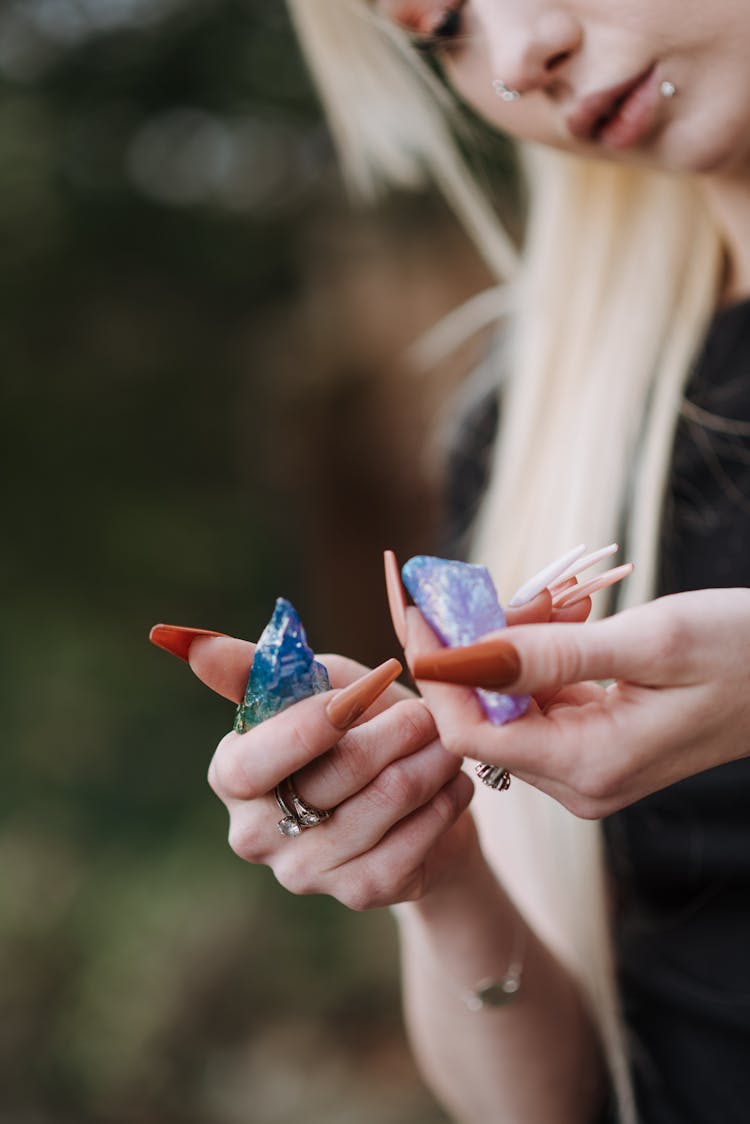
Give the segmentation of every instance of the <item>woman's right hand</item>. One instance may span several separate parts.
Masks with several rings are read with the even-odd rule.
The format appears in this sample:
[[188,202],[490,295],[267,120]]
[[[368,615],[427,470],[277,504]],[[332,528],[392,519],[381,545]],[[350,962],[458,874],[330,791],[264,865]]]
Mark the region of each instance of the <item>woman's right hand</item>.
[[[209,784],[230,812],[230,847],[244,860],[270,866],[279,882],[293,894],[328,894],[352,909],[363,910],[421,898],[436,886],[461,875],[462,868],[478,850],[473,824],[466,812],[473,793],[473,783],[461,770],[461,762],[440,745],[432,716],[423,702],[399,685],[390,686],[365,713],[342,731],[328,716],[327,707],[338,691],[366,674],[367,669],[339,656],[322,657],[336,690],[305,699],[244,734],[228,733],[218,745],[209,769]],[[189,662],[196,675],[211,688],[236,702],[242,697],[253,657],[254,645],[227,637],[200,637],[190,645]],[[277,830],[280,813],[274,795],[275,786],[293,775],[296,792],[312,807],[334,810],[331,818],[292,839]]]

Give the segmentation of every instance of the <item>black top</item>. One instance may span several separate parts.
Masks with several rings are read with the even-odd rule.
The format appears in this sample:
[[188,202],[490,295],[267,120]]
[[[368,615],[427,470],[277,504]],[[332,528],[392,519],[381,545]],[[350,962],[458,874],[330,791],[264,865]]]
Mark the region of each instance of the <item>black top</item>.
[[[642,1124],[747,1124],[750,1119],[750,757],[701,773],[646,798],[603,821],[617,904],[616,944],[626,1022],[630,1032],[636,1093]],[[677,431],[664,518],[658,586],[659,595],[701,588],[750,586],[750,300],[717,313],[689,383]],[[448,488],[454,535],[463,532],[478,503],[486,479],[488,459],[497,425],[497,405],[488,397],[468,419],[463,438],[452,457]]]

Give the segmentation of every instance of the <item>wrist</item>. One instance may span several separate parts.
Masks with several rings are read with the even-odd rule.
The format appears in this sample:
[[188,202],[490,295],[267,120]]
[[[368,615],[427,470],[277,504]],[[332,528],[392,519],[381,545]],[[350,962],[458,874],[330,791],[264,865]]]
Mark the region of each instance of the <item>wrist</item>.
[[494,874],[483,853],[472,814],[466,812],[451,831],[450,852],[438,865],[438,873],[431,879],[428,889],[416,900],[403,903],[395,908],[396,916],[405,923],[430,927],[445,920],[460,925],[462,916],[467,917],[475,910],[477,901],[484,901],[498,893],[499,888]]
[[420,972],[434,976],[434,987],[449,993],[471,1012],[503,1007],[517,996],[520,990],[529,930],[484,857],[472,823],[470,843],[445,877],[418,900],[401,904],[393,909],[400,926],[403,952],[406,962],[421,964]]

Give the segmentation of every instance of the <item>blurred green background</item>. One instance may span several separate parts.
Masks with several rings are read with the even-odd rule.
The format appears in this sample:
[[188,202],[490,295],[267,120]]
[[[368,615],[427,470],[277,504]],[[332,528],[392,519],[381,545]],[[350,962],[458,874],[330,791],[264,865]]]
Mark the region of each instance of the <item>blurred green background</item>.
[[482,266],[435,197],[400,198],[369,214],[347,204],[323,125],[280,0],[4,0],[0,5],[0,288],[5,506],[0,564],[4,591],[0,853],[0,1122],[130,1122],[415,1124],[444,1120],[418,1079],[401,1030],[394,939],[388,914],[356,915],[325,899],[293,899],[227,849],[225,813],[204,782],[213,747],[232,722],[232,706],[207,692],[182,664],[146,644],[147,628],[160,619],[256,637],[280,593],[295,601],[317,650],[340,650],[369,663],[395,653],[381,583],[381,551],[391,545],[403,556],[435,547],[439,455],[432,442],[447,388],[473,358],[465,352],[428,375],[413,375],[401,359],[405,347],[436,319],[487,282]]

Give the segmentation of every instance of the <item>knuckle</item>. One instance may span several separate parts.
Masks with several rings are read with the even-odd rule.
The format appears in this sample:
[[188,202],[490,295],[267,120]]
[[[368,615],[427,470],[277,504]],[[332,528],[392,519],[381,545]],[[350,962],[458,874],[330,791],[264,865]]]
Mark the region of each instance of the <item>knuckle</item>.
[[385,897],[382,886],[370,870],[359,872],[356,878],[343,888],[338,896],[340,901],[349,909],[356,912],[362,912],[379,907],[385,903]]
[[465,728],[456,727],[444,730],[441,737],[441,743],[446,750],[454,756],[462,758],[475,756],[476,752],[476,748],[470,735]]
[[334,748],[320,758],[319,764],[324,780],[331,780],[347,791],[358,784],[361,770],[362,754],[357,738],[350,733],[346,733],[339,741]]
[[581,681],[585,676],[583,658],[583,654],[576,644],[567,643],[553,634],[549,639],[543,658],[546,664],[545,677],[551,683],[559,682],[575,683]]
[[419,700],[401,700],[374,719],[366,732],[355,729],[343,735],[334,748],[318,761],[323,776],[328,773],[337,786],[346,790],[359,789],[363,782],[363,772],[367,773],[371,767],[373,756],[373,739],[377,738],[385,745],[392,747],[396,746],[404,758],[435,739],[436,733],[433,719],[426,707]]
[[209,770],[209,782],[213,790],[219,797],[252,798],[260,794],[255,791],[244,764],[244,754],[241,738],[234,734],[228,734],[218,745]]
[[263,862],[266,855],[266,850],[261,841],[261,836],[254,822],[241,819],[235,816],[231,818],[228,839],[230,848],[239,857],[245,861],[256,864]]
[[207,774],[207,782],[212,791],[220,798],[222,794],[219,789],[219,785],[216,767],[216,755],[214,754],[211,759]]
[[431,804],[433,812],[445,827],[452,825],[458,816],[462,805],[459,786],[453,782],[445,786],[433,797]]
[[373,781],[369,787],[369,794],[380,806],[404,808],[418,804],[421,793],[421,785],[419,779],[415,776],[400,762],[395,762],[385,768]]
[[420,900],[425,894],[427,887],[427,870],[426,863],[422,863],[417,869],[412,871],[403,880],[394,899],[399,902],[411,902]]
[[389,719],[394,725],[394,735],[400,744],[407,749],[416,749],[435,739],[437,733],[433,717],[425,705],[419,700],[402,700],[392,706],[389,711]]
[[314,875],[299,858],[291,855],[276,862],[273,867],[274,876],[280,885],[290,893],[296,896],[306,896],[320,892],[320,886]]
[[348,909],[355,912],[363,912],[370,908],[369,902],[364,889],[359,887],[351,887],[341,892],[338,900]]

